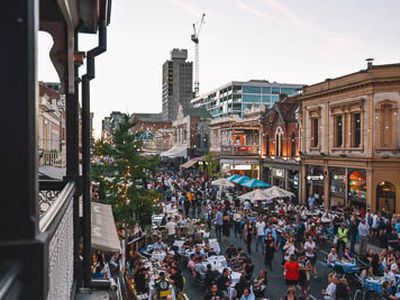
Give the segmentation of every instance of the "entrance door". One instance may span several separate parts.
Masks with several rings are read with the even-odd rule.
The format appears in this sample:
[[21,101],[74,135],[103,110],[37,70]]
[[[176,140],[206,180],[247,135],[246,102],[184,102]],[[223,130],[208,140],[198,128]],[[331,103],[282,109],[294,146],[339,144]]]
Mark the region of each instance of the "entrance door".
[[377,190],[377,211],[379,211],[393,214],[395,211],[396,192],[395,187],[392,183],[387,181],[383,181],[378,185]]

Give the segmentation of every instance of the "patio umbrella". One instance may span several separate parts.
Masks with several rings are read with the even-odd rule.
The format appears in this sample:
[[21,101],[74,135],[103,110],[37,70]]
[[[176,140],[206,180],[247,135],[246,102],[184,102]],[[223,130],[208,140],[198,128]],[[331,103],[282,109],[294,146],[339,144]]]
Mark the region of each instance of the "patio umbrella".
[[264,191],[264,192],[267,198],[271,199],[275,198],[294,197],[294,194],[278,187],[277,186],[273,186],[265,190]]
[[245,175],[244,175],[242,176],[241,176],[238,178],[231,180],[231,182],[236,183],[241,185],[247,181],[251,180],[251,178]]
[[249,188],[265,188],[270,187],[270,185],[258,179],[251,179],[251,180],[244,182],[242,185]]
[[238,174],[234,174],[230,176],[226,179],[232,182],[232,180],[242,177]]
[[220,178],[211,182],[211,185],[222,187],[234,187],[234,184],[227,179],[225,178]]
[[265,194],[265,190],[261,190],[257,189],[250,192],[244,194],[238,197],[239,199],[244,200],[257,201],[263,201],[267,199],[267,197]]

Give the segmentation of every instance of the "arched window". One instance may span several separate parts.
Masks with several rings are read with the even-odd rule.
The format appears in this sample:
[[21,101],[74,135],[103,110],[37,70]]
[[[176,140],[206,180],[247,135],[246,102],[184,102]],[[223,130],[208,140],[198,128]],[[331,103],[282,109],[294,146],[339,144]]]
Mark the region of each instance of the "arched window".
[[296,137],[294,131],[291,136],[291,157],[295,157],[296,155]]
[[275,150],[276,156],[283,156],[283,131],[281,127],[279,127],[276,129],[275,138]]
[[398,109],[396,103],[389,100],[385,100],[378,104],[376,111],[376,118],[377,124],[379,129],[376,134],[378,147],[384,149],[392,149],[397,148],[397,125],[398,121],[397,111]]

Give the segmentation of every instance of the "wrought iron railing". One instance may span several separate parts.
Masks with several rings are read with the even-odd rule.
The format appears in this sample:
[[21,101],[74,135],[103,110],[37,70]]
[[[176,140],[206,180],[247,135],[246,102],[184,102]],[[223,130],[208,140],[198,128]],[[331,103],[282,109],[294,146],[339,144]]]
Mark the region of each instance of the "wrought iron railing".
[[259,146],[257,145],[221,145],[221,153],[225,155],[229,155],[246,156],[250,155],[254,156],[259,155]]
[[74,265],[73,211],[73,201],[75,190],[75,184],[69,181],[64,187],[54,198],[54,194],[58,191],[47,190],[43,195],[50,195],[50,198],[42,202],[42,206],[48,205],[47,210],[42,215],[39,224],[39,230],[48,234],[48,257],[47,261],[48,275],[48,290],[47,299],[70,299],[73,285]]

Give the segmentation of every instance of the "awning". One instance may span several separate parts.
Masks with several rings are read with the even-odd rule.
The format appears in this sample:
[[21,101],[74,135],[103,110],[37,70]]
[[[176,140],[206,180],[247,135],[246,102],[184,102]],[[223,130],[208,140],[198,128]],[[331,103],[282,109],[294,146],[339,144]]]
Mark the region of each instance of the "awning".
[[181,165],[180,166],[181,169],[185,168],[187,169],[191,167],[197,163],[198,162],[203,160],[204,158],[204,156],[199,156],[201,157],[196,157],[186,162]]
[[92,242],[92,246],[93,248],[109,252],[114,252],[121,251],[119,239],[117,233],[113,215],[111,205],[103,204],[96,202],[92,202],[91,232]]
[[174,146],[168,150],[160,154],[161,157],[167,157],[171,158],[182,157],[187,157],[187,145],[185,144],[181,144],[183,145],[178,145]]

